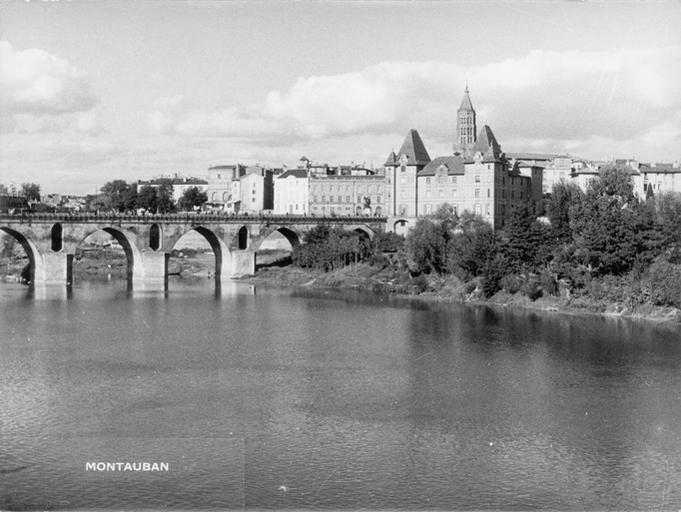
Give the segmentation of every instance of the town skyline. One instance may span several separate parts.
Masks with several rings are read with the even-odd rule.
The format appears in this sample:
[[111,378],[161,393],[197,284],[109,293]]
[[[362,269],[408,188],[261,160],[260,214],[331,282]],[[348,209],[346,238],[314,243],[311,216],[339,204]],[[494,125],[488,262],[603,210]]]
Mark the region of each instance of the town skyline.
[[334,165],[352,162],[381,167],[391,150],[397,150],[409,128],[418,129],[431,156],[451,154],[456,134],[456,110],[467,83],[481,125],[490,124],[504,151],[565,153],[591,159],[632,158],[650,162],[679,160],[681,143],[681,30],[681,4],[672,1],[652,4],[491,2],[486,4],[425,2],[293,3],[229,2],[159,3],[8,2],[1,6],[0,41],[0,182],[38,182],[44,192],[90,194],[114,177],[129,180],[145,179],[165,173],[205,174],[209,166],[234,163],[294,166],[302,155]]

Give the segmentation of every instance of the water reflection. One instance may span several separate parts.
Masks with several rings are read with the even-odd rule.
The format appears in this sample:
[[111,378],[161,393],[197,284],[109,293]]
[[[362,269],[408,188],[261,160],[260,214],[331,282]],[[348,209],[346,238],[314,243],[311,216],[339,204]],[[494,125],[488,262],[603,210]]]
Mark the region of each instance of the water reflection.
[[[162,443],[167,438],[243,439],[245,506],[256,508],[576,509],[669,508],[681,506],[681,347],[678,330],[645,323],[590,317],[574,317],[456,305],[433,305],[381,296],[332,291],[257,289],[246,283],[179,280],[170,281],[168,289],[128,288],[125,282],[75,283],[70,300],[59,291],[34,293],[23,287],[4,287],[0,300],[0,455],[19,462],[60,459],[63,450],[54,438],[101,439],[106,449],[115,452],[118,438],[153,438],[174,461],[183,455],[178,443]],[[12,507],[55,508],[69,493],[42,490],[69,489],[85,504],[94,491],[76,477],[60,475],[38,463],[25,479],[11,480],[23,493],[0,481],[0,492],[10,496]],[[223,483],[213,467],[183,475],[195,495],[177,503],[202,505]],[[134,487],[118,486],[122,497]]]

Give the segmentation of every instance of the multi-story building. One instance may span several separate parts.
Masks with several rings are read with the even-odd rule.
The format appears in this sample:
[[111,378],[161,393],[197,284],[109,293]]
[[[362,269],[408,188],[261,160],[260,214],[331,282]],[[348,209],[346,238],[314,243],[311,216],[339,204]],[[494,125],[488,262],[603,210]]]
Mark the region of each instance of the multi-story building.
[[[466,211],[481,216],[496,228],[503,227],[512,207],[532,201],[533,182],[532,177],[522,173],[518,167],[511,167],[504,157],[500,147],[490,128],[484,125],[477,137],[473,147],[466,150],[472,152],[472,158],[465,158],[461,153],[450,156],[434,158],[418,175],[418,202],[421,206],[418,214],[429,215],[433,213],[443,204],[450,204],[458,215]],[[538,200],[541,200],[541,168],[529,169],[539,181],[534,190],[539,190]]]
[[238,204],[235,202],[233,206],[233,211],[241,213],[258,213],[273,209],[274,205],[274,170],[257,166],[246,167],[245,173],[237,179],[239,184],[231,189],[234,194],[233,198],[238,197]]
[[642,177],[641,181],[642,193],[644,197],[658,195],[665,192],[677,192],[681,193],[681,169],[678,161],[671,163],[641,163],[637,169]]
[[309,175],[309,212],[314,215],[324,216],[329,215],[383,215],[385,206],[385,176],[370,173],[362,174],[334,174],[325,174]]
[[235,211],[235,203],[240,200],[238,194],[234,196],[234,182],[238,182],[239,178],[245,173],[245,166],[238,164],[232,165],[222,165],[212,166],[208,168],[207,189],[208,202],[212,204],[214,208]]
[[431,160],[417,131],[411,129],[398,153],[391,152],[385,164],[387,211],[395,231],[404,233],[417,216],[433,214],[442,204],[450,204],[458,214],[468,211],[480,215],[496,228],[503,227],[508,216],[514,206],[534,201],[540,202],[542,195],[542,167],[533,163],[510,162],[505,156],[490,127],[486,125],[476,134],[477,122],[467,86],[461,105],[457,112],[457,129],[453,155],[438,157]]
[[283,214],[307,214],[309,211],[309,183],[308,170],[304,168],[289,169],[274,179],[274,213]]
[[431,160],[417,130],[411,129],[407,135],[398,153],[391,152],[385,162],[386,210],[387,215],[392,217],[415,218],[418,214],[418,188],[417,175]]

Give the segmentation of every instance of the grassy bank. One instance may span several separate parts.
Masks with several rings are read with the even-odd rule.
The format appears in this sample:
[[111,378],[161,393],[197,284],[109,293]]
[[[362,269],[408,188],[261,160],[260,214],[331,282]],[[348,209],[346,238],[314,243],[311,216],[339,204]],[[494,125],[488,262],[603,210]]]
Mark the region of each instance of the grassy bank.
[[[303,286],[324,288],[354,289],[415,298],[426,301],[484,304],[499,308],[524,308],[565,314],[617,316],[658,321],[681,325],[681,310],[673,307],[665,307],[648,304],[631,304],[625,300],[601,296],[591,296],[586,293],[565,293],[532,298],[519,291],[515,293],[501,291],[486,300],[482,295],[479,278],[464,283],[454,276],[424,275],[412,277],[408,272],[387,267],[381,268],[364,263],[360,263],[329,272],[311,269],[302,269],[294,266],[282,267],[268,267],[259,269],[254,276],[242,279],[254,284],[266,286]],[[612,293],[622,295],[621,290]]]

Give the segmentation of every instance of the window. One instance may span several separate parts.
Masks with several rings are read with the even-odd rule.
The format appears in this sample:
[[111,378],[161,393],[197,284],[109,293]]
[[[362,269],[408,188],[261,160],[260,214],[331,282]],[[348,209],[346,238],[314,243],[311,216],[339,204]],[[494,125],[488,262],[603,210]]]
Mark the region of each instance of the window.
[[457,178],[456,176],[452,176],[451,175],[450,180],[452,184],[456,184],[457,182]]
[[326,201],[326,196],[324,195],[322,195],[322,202],[325,203]]
[[406,165],[402,164],[400,168],[401,172],[404,173],[406,172]]
[[426,198],[430,198],[431,196],[431,190],[429,189],[427,189],[425,195]]
[[381,195],[377,195],[377,199],[376,202],[377,204],[381,204],[382,200],[382,196]]
[[480,189],[476,188],[474,192],[474,194],[475,198],[479,198],[480,196]]
[[357,202],[360,203],[362,202],[362,197],[363,196],[359,195],[357,197]]
[[425,205],[424,206],[424,212],[426,215],[430,215],[431,214],[432,206],[429,204]]
[[487,197],[490,198],[491,196],[491,192],[489,188],[487,190]]
[[439,198],[443,198],[444,196],[444,191],[443,189],[439,189],[438,192],[438,196]]
[[480,175],[478,174],[479,175],[475,175],[475,183],[480,183]]
[[481,206],[478,202],[478,204],[475,204],[475,214],[477,215],[481,215]]
[[316,204],[318,201],[318,196],[316,195],[315,194],[313,202],[314,201]]
[[426,184],[430,184],[431,183],[431,179],[430,177],[426,177]]
[[346,203],[350,203],[351,201],[351,196],[347,195],[349,196],[346,196]]
[[455,187],[455,188],[452,189],[452,195],[454,195],[455,196],[459,190],[459,189]]

